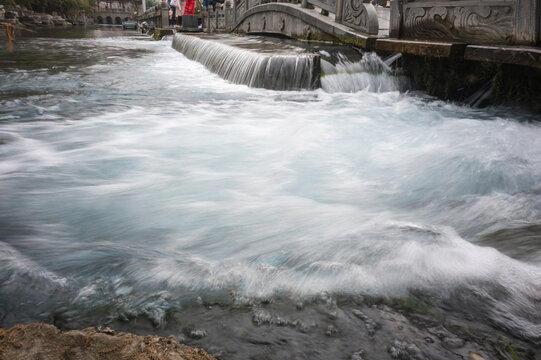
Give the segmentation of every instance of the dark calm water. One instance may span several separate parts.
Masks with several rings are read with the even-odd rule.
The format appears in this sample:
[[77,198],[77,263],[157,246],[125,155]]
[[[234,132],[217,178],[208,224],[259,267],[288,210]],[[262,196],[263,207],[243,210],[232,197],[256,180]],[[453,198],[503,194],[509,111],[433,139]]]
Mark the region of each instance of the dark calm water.
[[[493,328],[534,348],[541,340],[541,126],[538,116],[506,108],[476,110],[427,98],[421,94],[398,92],[394,79],[357,72],[355,80],[343,72],[324,81],[324,90],[288,92],[255,89],[227,82],[171,48],[171,39],[154,43],[132,31],[87,30],[47,32],[18,38],[11,55],[0,40],[0,326],[45,320],[66,328],[110,324],[144,333],[173,333],[205,346],[224,358],[247,358],[264,350],[267,358],[285,358],[286,353],[297,358],[348,358],[358,338],[354,328],[337,333],[350,345],[340,349],[327,325],[334,317],[315,309],[300,310],[312,301],[341,309],[339,298],[353,299],[378,297],[418,299],[441,314],[484,325],[488,339]],[[250,339],[250,333],[279,322],[265,318],[264,307],[302,318],[306,327],[285,326],[286,343]],[[389,357],[382,339],[380,358]],[[192,335],[190,328],[201,328],[204,332]],[[357,80],[354,87],[339,84]]]

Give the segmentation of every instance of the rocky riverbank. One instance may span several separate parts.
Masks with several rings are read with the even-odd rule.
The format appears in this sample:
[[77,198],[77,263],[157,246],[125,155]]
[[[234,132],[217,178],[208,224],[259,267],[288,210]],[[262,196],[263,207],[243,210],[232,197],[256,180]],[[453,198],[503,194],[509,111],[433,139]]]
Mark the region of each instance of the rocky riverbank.
[[56,13],[50,14],[36,12],[17,5],[16,7],[7,7],[3,5],[0,5],[0,24],[7,24],[20,25],[33,28],[40,27],[70,27],[74,25],[83,25],[84,23],[81,13],[71,18],[67,18]]
[[140,336],[124,332],[116,333],[112,329],[88,328],[83,330],[61,331],[54,326],[40,323],[25,325],[18,325],[6,330],[0,328],[0,359],[97,359],[141,359],[186,360],[211,360],[215,359],[203,350],[186,346],[177,342],[175,337]]

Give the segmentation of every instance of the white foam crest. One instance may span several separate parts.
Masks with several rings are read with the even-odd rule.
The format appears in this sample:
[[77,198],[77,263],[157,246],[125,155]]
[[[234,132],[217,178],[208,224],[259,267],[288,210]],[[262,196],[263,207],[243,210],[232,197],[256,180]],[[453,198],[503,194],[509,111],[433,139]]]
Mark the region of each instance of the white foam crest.
[[339,57],[338,62],[334,65],[324,60],[321,61],[321,86],[325,91],[333,93],[340,92],[357,92],[363,90],[374,92],[382,92],[397,91],[401,89],[401,83],[405,80],[394,75],[391,68],[387,65],[374,53],[365,53],[360,61],[352,62],[343,56]]
[[0,284],[2,288],[17,287],[33,287],[41,289],[43,291],[55,291],[54,289],[62,288],[68,284],[68,280],[66,278],[59,276],[54,273],[43,268],[23,255],[12,246],[4,242],[0,242]]
[[[451,295],[455,289],[466,289],[481,296],[486,302],[492,304],[491,312],[495,321],[531,337],[539,335],[539,296],[541,289],[541,268],[536,265],[529,265],[509,258],[494,249],[474,245],[462,239],[451,228],[427,226],[420,224],[392,222],[384,228],[374,231],[376,237],[389,232],[384,239],[368,238],[364,233],[362,240],[350,238],[329,240],[326,233],[323,241],[316,239],[291,239],[286,243],[267,245],[254,253],[260,255],[255,258],[244,251],[234,259],[213,260],[181,253],[173,254],[169,257],[152,257],[145,262],[134,265],[130,273],[134,282],[151,284],[166,283],[167,289],[188,288],[194,290],[235,291],[241,296],[264,298],[283,292],[297,296],[314,296],[321,292],[339,292],[349,294],[363,294],[397,296],[407,295],[410,289],[426,290],[443,298]],[[419,233],[424,233],[428,241],[422,242],[417,241]],[[508,295],[501,297],[500,288],[506,289]],[[371,223],[367,228],[373,228],[376,223]],[[259,247],[259,242],[249,245]]]

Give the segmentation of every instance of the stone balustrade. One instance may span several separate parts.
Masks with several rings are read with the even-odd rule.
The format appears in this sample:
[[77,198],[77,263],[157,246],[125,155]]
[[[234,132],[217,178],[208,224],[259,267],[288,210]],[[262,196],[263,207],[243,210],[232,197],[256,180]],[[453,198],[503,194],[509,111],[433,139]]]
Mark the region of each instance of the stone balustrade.
[[161,2],[156,5],[146,10],[146,12],[136,17],[139,23],[146,22],[152,27],[164,28],[169,26],[169,14],[166,2]]
[[390,38],[439,41],[460,42],[471,44],[529,45],[534,46],[539,44],[540,38],[541,6],[539,0],[478,0],[474,1],[422,0],[393,0],[391,9],[390,32]]

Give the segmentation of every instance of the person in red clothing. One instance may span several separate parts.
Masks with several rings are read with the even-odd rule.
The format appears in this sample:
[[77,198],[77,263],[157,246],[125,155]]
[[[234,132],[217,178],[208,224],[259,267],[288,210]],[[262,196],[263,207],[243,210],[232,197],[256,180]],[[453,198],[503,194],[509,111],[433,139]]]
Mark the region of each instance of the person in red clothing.
[[195,0],[186,0],[184,15],[194,15],[195,13]]

